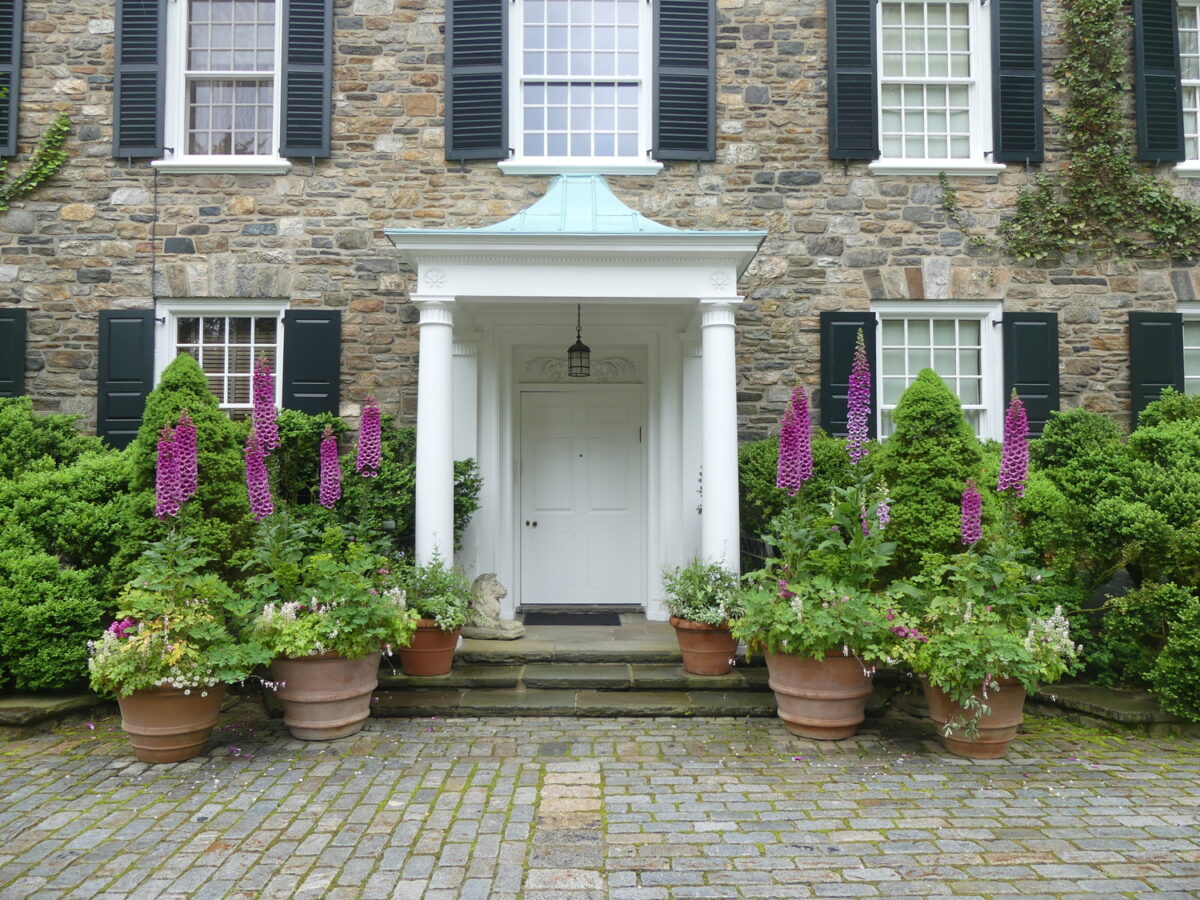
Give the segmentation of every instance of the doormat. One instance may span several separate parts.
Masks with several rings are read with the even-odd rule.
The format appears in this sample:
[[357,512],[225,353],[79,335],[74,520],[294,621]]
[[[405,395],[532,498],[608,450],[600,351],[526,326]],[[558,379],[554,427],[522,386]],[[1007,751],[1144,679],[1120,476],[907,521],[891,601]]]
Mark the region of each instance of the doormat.
[[530,611],[523,614],[523,623],[527,626],[541,625],[564,626],[617,626],[621,625],[619,614],[614,612],[550,612]]

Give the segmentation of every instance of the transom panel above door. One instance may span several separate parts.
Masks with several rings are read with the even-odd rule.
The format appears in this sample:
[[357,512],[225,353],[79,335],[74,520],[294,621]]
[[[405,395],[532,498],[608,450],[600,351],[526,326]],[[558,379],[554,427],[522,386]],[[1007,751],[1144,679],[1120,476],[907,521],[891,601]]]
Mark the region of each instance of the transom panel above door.
[[593,605],[645,603],[645,487],[643,393],[641,386],[611,386],[597,389],[521,391],[520,477],[520,515],[517,531],[521,564],[521,605],[568,604]]

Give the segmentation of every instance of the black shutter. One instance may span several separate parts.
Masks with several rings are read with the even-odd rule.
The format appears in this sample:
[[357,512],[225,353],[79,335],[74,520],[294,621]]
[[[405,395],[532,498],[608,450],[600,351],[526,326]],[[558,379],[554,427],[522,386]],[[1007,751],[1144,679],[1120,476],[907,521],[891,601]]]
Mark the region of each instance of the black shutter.
[[994,161],[999,162],[1043,162],[1042,112],[1043,108],[1040,0],[994,0],[992,5]]
[[165,62],[166,0],[116,0],[115,82],[114,89],[114,156],[124,158],[155,158],[163,155],[163,132],[162,111],[164,104]]
[[715,0],[655,0],[653,157],[658,160],[713,160],[715,156],[715,27],[716,17]]
[[339,411],[340,391],[341,327],[341,312],[337,310],[285,310],[284,315],[282,406],[312,415],[327,412],[337,415]]
[[1133,0],[1135,67],[1135,96],[1138,132],[1138,158],[1149,161],[1180,161],[1185,159],[1182,116],[1182,101],[1176,11],[1176,0]]
[[447,93],[445,158],[449,160],[485,159],[505,159],[509,154],[507,139],[507,99],[505,91],[506,35],[509,0],[449,0],[447,7],[446,64]]
[[330,156],[332,40],[332,0],[283,0],[284,43],[281,94],[282,98],[280,156],[287,157],[325,158]]
[[23,309],[0,309],[0,397],[16,397],[24,394],[24,383],[27,311]]
[[1050,413],[1059,409],[1059,356],[1057,315],[1053,313],[1006,313],[1002,319],[1004,390],[1004,408],[1008,406],[1014,388],[1025,406],[1031,434],[1040,436]]
[[1182,315],[1175,313],[1136,312],[1129,312],[1132,424],[1136,428],[1138,416],[1147,405],[1158,398],[1165,387],[1172,387],[1182,392],[1184,388],[1183,343]]
[[97,433],[114,447],[123,448],[133,440],[141,425],[147,396],[153,386],[154,311],[147,310],[106,310],[99,313],[98,412]]
[[20,67],[22,38],[23,0],[0,0],[0,87],[6,92],[0,99],[0,156],[8,157],[16,154],[18,131],[18,114],[20,87]]
[[829,64],[828,83],[829,105],[830,157],[836,159],[875,159],[879,157],[879,144],[876,107],[877,83],[875,56],[875,0],[828,0],[828,50]]
[[839,312],[820,313],[821,376],[820,381],[820,425],[829,435],[842,436],[847,435],[848,394],[849,382],[858,331],[862,330],[872,375],[871,396],[872,413],[868,420],[869,434],[873,439],[876,434],[876,360],[875,340],[876,316],[871,312]]

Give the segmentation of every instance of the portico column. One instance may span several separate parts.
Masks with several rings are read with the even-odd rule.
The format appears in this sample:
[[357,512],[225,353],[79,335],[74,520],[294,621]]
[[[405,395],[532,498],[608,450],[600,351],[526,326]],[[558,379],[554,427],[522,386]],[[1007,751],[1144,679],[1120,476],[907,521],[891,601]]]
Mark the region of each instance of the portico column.
[[413,302],[420,312],[416,449],[415,522],[415,554],[418,563],[427,563],[437,555],[446,564],[452,563],[454,546],[453,521],[453,338],[453,296],[413,296]]
[[740,571],[740,534],[739,511],[735,334],[735,311],[741,300],[735,299],[701,300],[702,412],[702,492],[701,547],[703,559],[708,562],[719,562],[732,571]]

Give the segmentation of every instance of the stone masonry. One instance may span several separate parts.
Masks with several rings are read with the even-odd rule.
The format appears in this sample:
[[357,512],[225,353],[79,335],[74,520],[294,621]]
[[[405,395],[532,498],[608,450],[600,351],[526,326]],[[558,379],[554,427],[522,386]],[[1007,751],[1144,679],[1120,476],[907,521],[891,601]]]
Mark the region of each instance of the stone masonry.
[[[412,278],[382,234],[383,228],[476,226],[496,221],[530,205],[546,188],[548,177],[502,175],[491,161],[449,165],[443,158],[444,8],[440,0],[337,0],[336,9],[333,157],[313,163],[298,160],[288,176],[155,174],[148,162],[115,160],[111,154],[114,7],[98,0],[27,4],[20,130],[24,154],[60,110],[72,114],[71,161],[56,179],[0,219],[0,303],[30,310],[27,389],[39,409],[95,418],[98,310],[149,307],[153,291],[163,298],[272,298],[344,310],[343,413],[353,418],[369,392],[404,421],[413,420],[416,395],[416,311],[408,301]],[[1163,262],[1073,259],[1033,263],[990,256],[971,248],[945,217],[936,177],[875,177],[859,162],[846,166],[828,159],[826,109],[826,16],[824,0],[718,0],[718,159],[711,163],[669,162],[659,175],[611,178],[619,197],[658,221],[686,229],[767,229],[770,235],[740,288],[747,300],[739,315],[739,397],[743,438],[770,430],[796,378],[814,388],[818,381],[817,321],[822,309],[865,309],[871,298],[1004,300],[1005,308],[1059,313],[1063,404],[1125,415],[1129,388],[1127,310],[1168,310],[1200,293],[1200,273]],[[1001,176],[954,178],[961,205],[982,234],[989,234],[1034,174],[1012,165]],[[1043,5],[1047,107],[1062,103],[1051,72],[1062,55],[1055,2]],[[1062,166],[1061,142],[1048,121],[1046,169]],[[1181,181],[1178,191],[1200,197],[1200,190]]]

